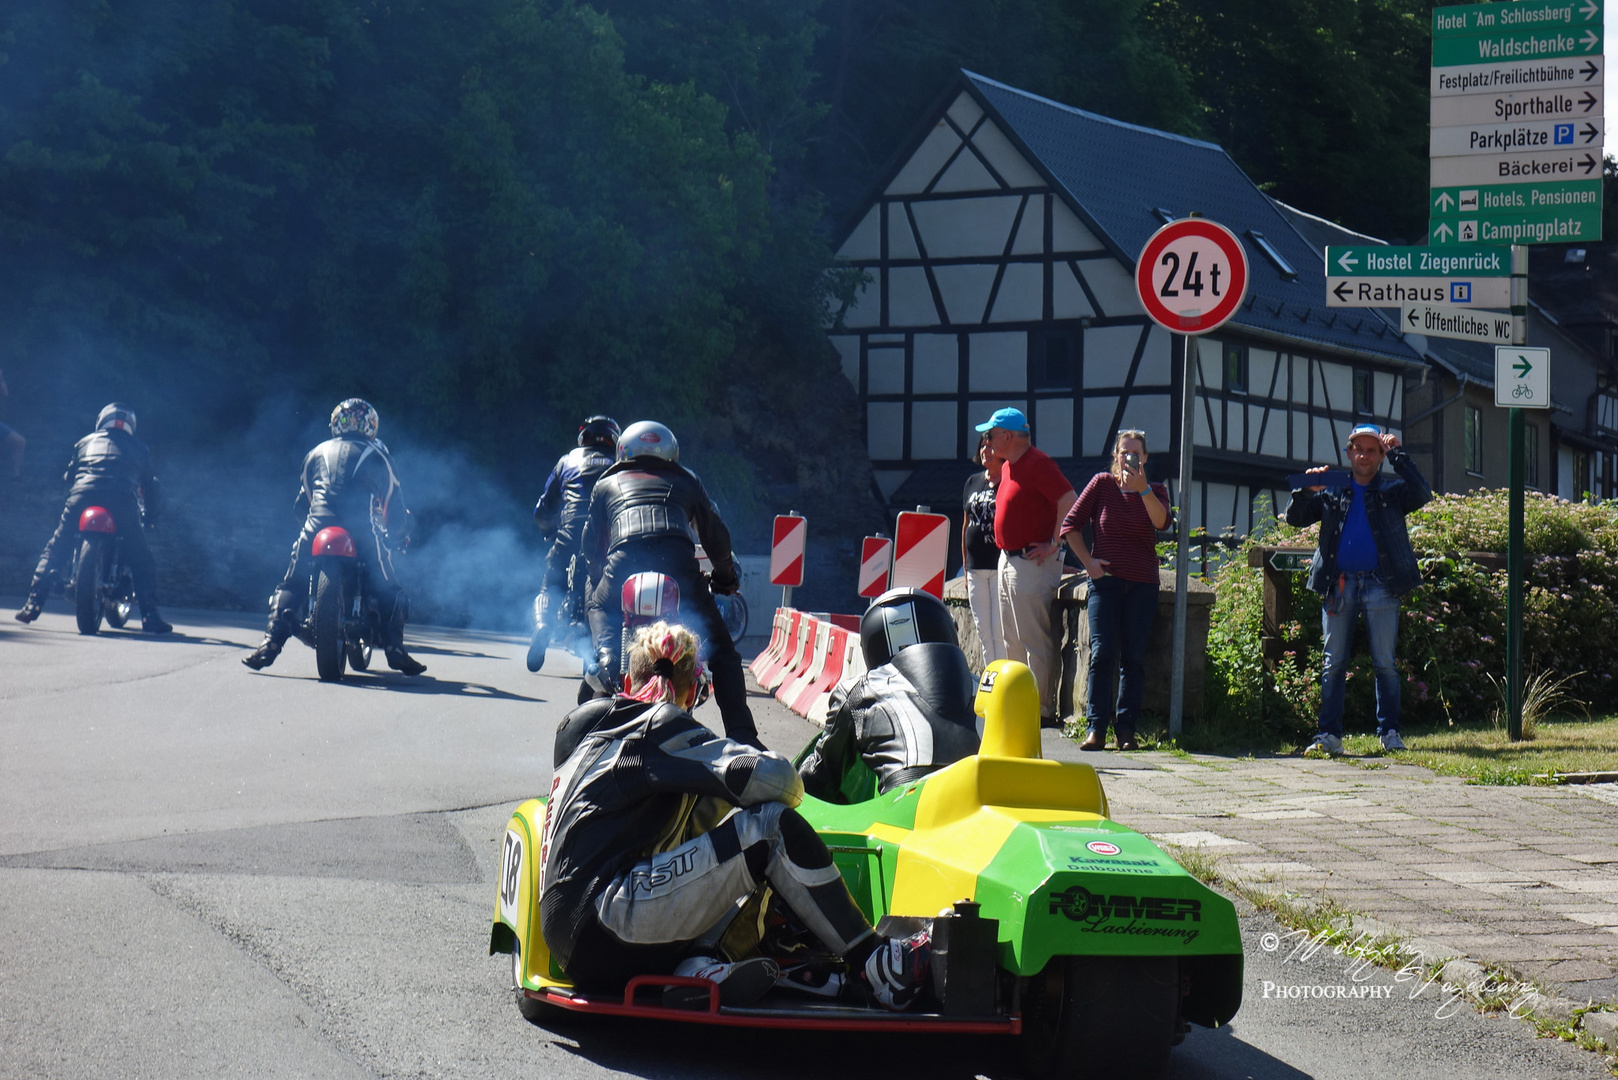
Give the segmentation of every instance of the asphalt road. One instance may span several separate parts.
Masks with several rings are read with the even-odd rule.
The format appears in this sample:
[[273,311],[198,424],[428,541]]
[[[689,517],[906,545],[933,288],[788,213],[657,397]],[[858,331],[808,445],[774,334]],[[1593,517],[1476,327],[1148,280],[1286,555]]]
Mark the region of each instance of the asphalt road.
[[[499,841],[511,806],[547,786],[553,726],[574,701],[577,662],[555,650],[544,675],[526,673],[521,640],[470,632],[412,631],[412,649],[430,671],[414,681],[385,671],[329,686],[316,681],[312,653],[295,642],[267,672],[251,674],[236,661],[258,638],[258,617],[187,611],[169,613],[181,633],[164,640],[117,632],[81,639],[60,604],[31,628],[0,620],[0,1078],[501,1078],[897,1076],[1012,1077],[1013,1051],[1003,1042],[955,1037],[810,1037],[645,1024],[597,1024],[550,1031],[523,1023],[510,1000],[508,959],[486,955]],[[1598,1056],[1534,1036],[1528,1026],[1453,1006],[1379,971],[1350,971],[1350,960],[1324,949],[1303,960],[1287,942],[1263,948],[1279,927],[1248,911],[1247,1001],[1233,1026],[1193,1032],[1172,1056],[1170,1076],[1188,1078],[1351,1078],[1393,1071],[1405,1078],[1609,1077]],[[807,725],[762,698],[756,705],[766,742],[790,753],[808,737]],[[1302,989],[1359,985],[1384,987],[1385,996]],[[711,704],[698,715],[717,727]]]

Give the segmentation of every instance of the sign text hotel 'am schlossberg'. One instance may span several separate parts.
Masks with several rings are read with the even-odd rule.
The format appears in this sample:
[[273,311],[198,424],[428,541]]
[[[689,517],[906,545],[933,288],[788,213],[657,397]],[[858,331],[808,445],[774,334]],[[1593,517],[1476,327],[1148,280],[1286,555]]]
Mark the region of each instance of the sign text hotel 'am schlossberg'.
[[1430,92],[1430,244],[1515,244],[1589,241],[1601,238],[1604,42],[1601,0],[1521,0],[1434,9]]

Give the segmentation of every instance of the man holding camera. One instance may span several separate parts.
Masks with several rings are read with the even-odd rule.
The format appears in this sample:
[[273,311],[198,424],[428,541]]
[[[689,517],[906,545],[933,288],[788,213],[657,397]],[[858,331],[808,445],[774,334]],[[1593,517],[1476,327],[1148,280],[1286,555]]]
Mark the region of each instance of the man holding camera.
[[[1401,686],[1395,660],[1400,598],[1422,582],[1409,539],[1405,517],[1430,501],[1431,489],[1395,436],[1372,424],[1353,427],[1345,451],[1351,465],[1346,482],[1301,487],[1293,492],[1284,517],[1294,527],[1321,522],[1318,545],[1309,567],[1308,587],[1323,596],[1324,664],[1318,734],[1308,750],[1336,756],[1342,753],[1345,682],[1355,626],[1363,613],[1375,679],[1377,732],[1384,749],[1406,749],[1400,737]],[[1398,474],[1387,478],[1380,473],[1385,458]],[[1307,474],[1325,474],[1326,466],[1309,469]]]

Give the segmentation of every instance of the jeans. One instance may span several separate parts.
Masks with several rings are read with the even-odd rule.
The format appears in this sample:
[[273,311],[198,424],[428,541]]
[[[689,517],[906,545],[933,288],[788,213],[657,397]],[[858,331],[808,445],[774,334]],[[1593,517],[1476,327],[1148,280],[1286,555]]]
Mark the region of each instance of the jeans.
[[1401,688],[1399,674],[1394,663],[1400,605],[1398,598],[1390,595],[1373,571],[1344,573],[1340,585],[1327,594],[1322,613],[1325,655],[1319,725],[1320,732],[1342,737],[1346,675],[1356,622],[1363,612],[1375,678],[1378,736],[1399,731]]
[[[1159,587],[1158,582],[1142,583],[1109,576],[1090,582],[1087,606],[1090,634],[1086,719],[1090,731],[1105,737],[1110,723],[1121,738],[1134,735],[1144,689],[1144,659],[1158,605]],[[1116,681],[1121,667],[1121,685]]]

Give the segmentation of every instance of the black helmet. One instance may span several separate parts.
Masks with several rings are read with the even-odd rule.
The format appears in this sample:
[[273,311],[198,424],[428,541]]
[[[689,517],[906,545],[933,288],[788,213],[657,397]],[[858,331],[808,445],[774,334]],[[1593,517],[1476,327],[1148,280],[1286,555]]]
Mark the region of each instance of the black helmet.
[[581,447],[594,445],[615,451],[621,432],[618,422],[604,415],[595,415],[585,420],[581,425],[578,432],[577,445]]
[[132,406],[119,402],[113,402],[105,406],[98,415],[96,425],[97,430],[119,429],[134,435],[136,424],[136,416]]
[[945,604],[931,594],[914,588],[891,589],[877,598],[861,618],[860,629],[861,646],[867,668],[874,668],[888,663],[907,646],[923,643],[942,643],[959,646],[955,623]]

